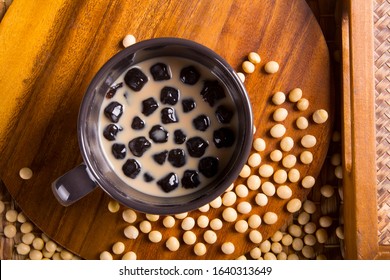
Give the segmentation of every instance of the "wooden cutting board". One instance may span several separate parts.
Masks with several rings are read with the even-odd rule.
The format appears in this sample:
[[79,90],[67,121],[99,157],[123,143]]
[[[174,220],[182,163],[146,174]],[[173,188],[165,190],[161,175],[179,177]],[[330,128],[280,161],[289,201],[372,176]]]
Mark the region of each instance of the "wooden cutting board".
[[[94,75],[107,59],[122,49],[121,41],[126,34],[134,34],[138,41],[155,37],[172,36],[186,38],[202,43],[217,52],[239,71],[241,63],[249,52],[256,51],[263,57],[254,74],[247,75],[245,83],[253,106],[254,120],[257,130],[255,137],[265,138],[268,147],[261,153],[264,163],[270,163],[275,168],[282,168],[281,164],[272,163],[269,158],[269,152],[278,147],[280,140],[270,138],[269,130],[275,123],[272,119],[272,114],[277,107],[271,103],[270,96],[277,91],[287,92],[296,87],[302,88],[305,96],[310,102],[309,109],[300,113],[293,103],[287,101],[280,106],[289,110],[288,119],[282,123],[287,127],[287,134],[295,140],[295,145],[291,153],[298,156],[305,149],[298,143],[302,136],[309,133],[317,137],[317,145],[311,149],[315,158],[311,165],[296,164],[302,178],[308,174],[316,177],[326,156],[332,120],[332,103],[330,65],[327,47],[317,22],[304,0],[285,0],[165,1],[83,0],[23,1],[15,0],[0,25],[0,96],[0,176],[21,208],[38,227],[60,244],[84,258],[97,259],[102,251],[109,250],[114,242],[123,241],[126,245],[126,251],[135,251],[140,259],[191,259],[196,258],[213,259],[236,258],[256,246],[248,239],[248,232],[241,234],[235,232],[233,223],[226,223],[218,233],[218,240],[214,245],[207,245],[208,253],[202,257],[196,257],[191,246],[183,244],[181,226],[178,219],[174,228],[167,230],[162,225],[162,218],[152,224],[153,229],[159,229],[163,234],[163,240],[155,245],[149,241],[147,235],[142,234],[134,241],[126,239],[122,233],[126,224],[121,217],[122,208],[118,213],[111,213],[106,209],[110,198],[99,189],[75,204],[66,208],[59,205],[51,192],[50,185],[52,181],[81,162],[76,133],[76,125],[79,105],[86,88]],[[273,225],[260,225],[259,230],[265,240],[292,217],[286,210],[287,201],[271,196],[266,207],[255,206],[254,197],[258,191],[251,191],[248,197],[239,199],[238,202],[246,200],[254,204],[252,212],[261,215],[268,211],[276,212],[280,219]],[[331,117],[325,124],[319,125],[311,121],[311,114],[319,108],[327,109]],[[165,241],[171,236],[176,236],[182,244],[178,252],[171,252],[165,248]],[[264,73],[264,64],[272,59],[280,63],[280,71],[272,75]],[[224,241],[233,241],[237,250],[231,255],[222,255],[220,247]],[[304,199],[308,191],[298,183],[289,185],[293,191],[293,197]],[[296,129],[295,122],[298,116],[306,116],[310,121],[310,127],[303,131]],[[29,167],[35,172],[31,180],[22,180],[19,176],[19,170],[23,167]],[[209,218],[221,217],[222,207],[206,212]],[[193,231],[197,233],[199,242],[204,242],[202,235],[205,230],[196,226]],[[194,217],[201,215],[198,210],[188,214]],[[136,224],[145,217],[140,212]],[[248,219],[248,215],[239,215],[239,219]],[[239,178],[236,183],[246,182]]]

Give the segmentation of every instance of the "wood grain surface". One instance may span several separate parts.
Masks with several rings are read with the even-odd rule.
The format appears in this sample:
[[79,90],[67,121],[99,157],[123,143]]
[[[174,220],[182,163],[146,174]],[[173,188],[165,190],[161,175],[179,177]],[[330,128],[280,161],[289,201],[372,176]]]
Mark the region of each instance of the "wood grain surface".
[[[163,240],[157,244],[148,241],[147,235],[142,234],[135,240],[127,240],[122,233],[126,225],[121,216],[122,208],[118,213],[111,213],[106,209],[110,198],[99,189],[68,208],[59,205],[51,192],[50,185],[52,181],[81,162],[81,158],[78,147],[76,125],[79,105],[90,80],[106,60],[121,49],[121,41],[126,34],[134,34],[138,40],[168,36],[187,38],[203,44],[216,51],[240,72],[241,63],[249,52],[256,51],[261,55],[262,61],[257,67],[255,73],[248,75],[245,84],[251,98],[257,130],[255,137],[265,138],[268,147],[261,153],[264,163],[269,163],[275,168],[282,168],[281,164],[270,162],[269,152],[279,147],[280,140],[270,138],[269,130],[275,123],[272,119],[272,114],[277,107],[271,103],[270,96],[277,91],[287,92],[296,87],[302,88],[304,95],[310,102],[310,108],[302,113],[297,110],[294,103],[288,101],[281,105],[289,111],[288,119],[282,123],[287,127],[287,134],[295,140],[295,146],[290,152],[298,157],[297,167],[301,173],[301,178],[307,175],[317,176],[325,158],[329,142],[332,119],[332,96],[328,50],[319,26],[304,0],[220,1],[140,1],[100,0],[68,1],[64,0],[46,1],[21,1],[15,0],[0,25],[0,84],[2,88],[0,102],[0,175],[12,195],[26,215],[49,236],[68,249],[84,258],[96,259],[103,250],[109,250],[114,242],[123,241],[126,245],[126,251],[135,251],[140,259],[233,259],[248,252],[255,246],[248,238],[248,232],[239,235],[234,229],[234,223],[225,223],[219,232],[216,244],[206,246],[208,251],[203,257],[197,257],[193,252],[193,246],[183,244],[179,220],[173,229],[165,229],[162,225],[162,217],[151,225],[163,233]],[[287,201],[271,196],[266,207],[255,206],[254,197],[259,191],[251,191],[247,198],[240,198],[237,202],[246,200],[253,204],[252,214],[257,212],[262,218],[265,212],[273,211],[280,217],[273,226],[262,224],[258,229],[265,240],[292,217],[286,210]],[[316,135],[317,145],[311,149],[315,158],[311,165],[300,164],[299,154],[305,149],[298,143],[304,134]],[[330,120],[321,125],[313,123],[311,116],[314,111],[321,108],[326,109],[330,114]],[[304,199],[309,190],[303,188],[299,183],[287,183],[293,191],[293,198]],[[176,236],[182,244],[178,251],[171,252],[165,248],[165,241],[171,236]],[[272,75],[264,73],[265,62],[276,60],[280,65],[279,72]],[[295,122],[298,116],[306,116],[310,123],[309,128],[303,131],[296,129]],[[223,255],[220,248],[224,241],[234,242],[236,250],[232,255]],[[19,169],[28,166],[35,172],[31,180],[22,180],[19,176]],[[204,213],[210,218],[220,217],[224,206]],[[197,234],[199,242],[204,242],[202,235],[205,230],[197,227],[192,230]],[[195,218],[203,213],[194,211],[188,214]],[[145,214],[139,213],[136,227]],[[240,215],[238,219],[247,219],[250,214]],[[236,184],[245,183],[245,179],[237,179]]]

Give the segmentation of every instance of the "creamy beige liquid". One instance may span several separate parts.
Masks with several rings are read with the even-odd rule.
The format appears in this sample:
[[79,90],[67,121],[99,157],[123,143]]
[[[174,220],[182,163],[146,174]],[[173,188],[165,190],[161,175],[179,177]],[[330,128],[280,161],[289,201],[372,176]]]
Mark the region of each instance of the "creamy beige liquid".
[[[181,129],[186,135],[188,139],[197,135],[207,141],[209,145],[202,157],[211,156],[218,158],[219,162],[218,172],[224,169],[231,156],[237,141],[230,148],[217,148],[213,141],[213,131],[221,127],[230,127],[238,138],[237,131],[238,121],[237,112],[235,112],[229,124],[220,124],[215,114],[218,105],[225,105],[230,108],[235,109],[233,102],[225,87],[226,98],[220,100],[212,107],[202,99],[201,92],[204,80],[218,80],[206,67],[192,61],[181,58],[171,57],[163,57],[144,61],[132,67],[138,67],[148,77],[148,81],[140,92],[135,92],[124,83],[124,77],[127,70],[115,81],[113,85],[123,82],[123,87],[119,88],[111,99],[105,98],[100,110],[99,127],[100,143],[106,157],[112,168],[125,183],[141,192],[155,196],[166,197],[181,196],[196,191],[210,183],[216,176],[207,179],[199,172],[200,185],[192,189],[183,188],[180,181],[185,170],[189,169],[198,170],[198,165],[200,158],[193,158],[188,154],[185,143],[179,145],[174,142],[173,136],[175,129]],[[104,114],[104,109],[111,101],[116,101],[123,105],[123,113],[117,125],[124,129],[118,132],[114,141],[110,141],[103,137],[103,131],[108,124],[112,123]],[[152,156],[157,153],[181,147],[186,153],[186,164],[181,167],[174,167],[167,161],[162,165],[156,163]],[[151,148],[144,153],[142,157],[134,157],[128,147],[129,141],[140,136],[145,136],[152,144]],[[194,85],[187,85],[180,81],[180,70],[190,65],[195,66],[201,74],[199,81]],[[154,81],[149,69],[153,65],[160,62],[168,64],[171,72],[171,80]],[[164,192],[156,182],[171,172],[177,173],[179,180],[179,186],[174,190],[168,193]],[[174,87],[179,90],[179,100],[175,105],[163,104],[160,100],[160,90],[166,86]],[[122,165],[130,158],[136,159],[142,167],[141,171],[135,179],[128,178],[122,171]],[[162,125],[169,134],[168,141],[164,143],[154,143],[149,137],[149,131],[155,125]],[[167,107],[173,107],[179,120],[177,123],[162,124],[160,110]],[[210,127],[204,132],[194,129],[191,121],[202,113],[210,118]],[[152,96],[160,105],[155,112],[148,116],[142,115],[142,101]],[[114,143],[125,144],[127,150],[125,159],[116,159],[111,152],[111,148]],[[190,97],[196,101],[196,108],[188,113],[183,112],[181,100]],[[145,127],[140,130],[131,129],[131,122],[136,115],[145,122]],[[154,180],[150,182],[146,182],[143,175],[146,172],[153,176]]]

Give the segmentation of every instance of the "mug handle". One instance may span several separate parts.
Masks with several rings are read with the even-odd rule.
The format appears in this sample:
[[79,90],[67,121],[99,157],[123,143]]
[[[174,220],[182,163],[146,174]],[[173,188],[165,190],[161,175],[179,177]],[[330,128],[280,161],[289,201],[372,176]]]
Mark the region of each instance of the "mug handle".
[[83,163],[78,166],[64,174],[52,183],[52,190],[57,200],[64,206],[69,206],[89,193],[96,187],[96,183],[92,180],[89,174],[87,166]]

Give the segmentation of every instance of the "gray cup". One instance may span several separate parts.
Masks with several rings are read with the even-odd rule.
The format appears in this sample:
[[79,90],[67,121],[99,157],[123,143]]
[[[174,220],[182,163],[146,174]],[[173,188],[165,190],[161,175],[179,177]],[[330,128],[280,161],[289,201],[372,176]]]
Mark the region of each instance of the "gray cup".
[[[62,205],[67,206],[75,202],[93,190],[96,186],[100,187],[114,199],[123,205],[142,212],[156,214],[173,214],[185,212],[199,208],[223,193],[237,177],[246,161],[251,149],[253,133],[252,111],[247,93],[242,83],[236,73],[226,61],[210,49],[204,46],[189,40],[176,38],[157,38],[139,42],[123,50],[111,58],[99,71],[93,79],[85,94],[80,108],[78,120],[78,137],[80,149],[84,162],[59,178],[52,183],[52,189],[55,196]],[[162,56],[173,56],[186,58],[202,64],[211,70],[225,85],[235,104],[239,125],[236,145],[232,156],[225,169],[221,170],[213,181],[208,185],[190,194],[177,197],[157,197],[140,192],[123,182],[116,174],[106,159],[99,143],[98,126],[100,108],[107,92],[117,78],[130,67],[145,60]]]

